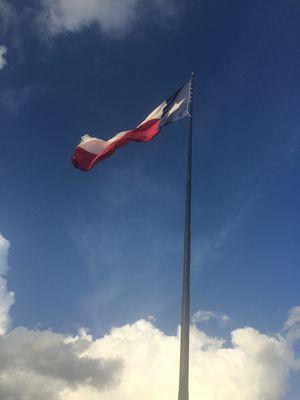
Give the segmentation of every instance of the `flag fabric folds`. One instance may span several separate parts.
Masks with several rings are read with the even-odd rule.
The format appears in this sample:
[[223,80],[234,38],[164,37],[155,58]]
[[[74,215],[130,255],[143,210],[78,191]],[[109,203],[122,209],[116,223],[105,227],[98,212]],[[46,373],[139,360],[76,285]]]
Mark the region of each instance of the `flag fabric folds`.
[[81,138],[81,143],[75,149],[72,159],[73,164],[75,167],[84,171],[89,171],[97,163],[104,159],[109,157],[114,153],[116,149],[125,145],[131,141],[140,142],[147,142],[153,139],[160,131],[163,127],[190,114],[191,94],[191,81],[190,81],[162,103],[139,125],[135,129],[121,132],[117,134],[107,141],[86,135]]

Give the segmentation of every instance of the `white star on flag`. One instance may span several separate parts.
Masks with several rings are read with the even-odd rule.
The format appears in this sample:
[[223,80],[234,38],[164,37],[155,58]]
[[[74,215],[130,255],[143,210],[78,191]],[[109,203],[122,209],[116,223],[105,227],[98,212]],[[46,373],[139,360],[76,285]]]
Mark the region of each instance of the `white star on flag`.
[[167,115],[168,117],[180,108],[181,105],[184,101],[184,99],[179,102],[174,103],[173,107],[170,109]]

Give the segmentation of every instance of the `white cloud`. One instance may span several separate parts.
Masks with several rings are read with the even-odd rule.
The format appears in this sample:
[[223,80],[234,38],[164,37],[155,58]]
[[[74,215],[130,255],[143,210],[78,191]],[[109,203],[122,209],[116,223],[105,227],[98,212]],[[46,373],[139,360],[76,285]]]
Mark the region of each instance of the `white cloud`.
[[0,70],[4,68],[4,67],[7,63],[5,56],[6,56],[7,50],[5,46],[0,46]]
[[8,268],[7,260],[10,244],[0,233],[0,335],[4,334],[8,328],[10,324],[10,318],[9,313],[10,309],[14,302],[14,293],[8,291],[7,286],[7,282],[5,278]]
[[202,322],[206,322],[213,319],[214,320],[218,321],[221,325],[225,325],[230,321],[230,317],[228,315],[219,313],[212,311],[202,310],[198,310],[192,317],[192,322],[195,323]]
[[115,34],[123,34],[130,30],[136,22],[146,14],[150,9],[152,13],[161,14],[169,14],[173,12],[173,1],[169,0],[155,0],[148,2],[145,0],[41,0],[42,4],[43,10],[39,18],[40,22],[40,26],[47,30],[50,35],[54,35],[65,32],[76,32],[94,24],[98,25],[104,33]]
[[[238,329],[232,332],[232,343],[229,347],[224,345],[224,341],[219,339],[210,337],[192,326],[191,334],[190,399],[195,400],[203,398],[207,400],[280,400],[286,391],[289,371],[294,367],[294,359],[291,351],[282,337],[275,337],[264,335],[251,328]],[[133,324],[114,329],[103,338],[92,342],[86,353],[91,357],[96,358],[100,357],[110,359],[115,357],[124,360],[124,367],[119,385],[101,393],[101,400],[162,400],[170,400],[176,398],[178,385],[179,337],[166,335],[155,327],[149,322],[141,320]],[[99,395],[95,390],[86,387],[75,389],[70,388],[65,390],[63,394],[63,400],[97,400]]]
[[[142,320],[113,329],[106,336],[95,340],[83,329],[75,336],[56,333],[48,330],[38,331],[19,327],[0,336],[0,398],[6,400],[100,400],[162,400],[172,400],[177,397],[178,379],[179,347],[180,342],[179,335],[167,335],[155,327],[150,321]],[[191,326],[190,393],[190,400],[197,400],[203,398],[207,400],[282,400],[288,388],[288,379],[291,371],[298,368],[300,364],[295,355],[293,348],[296,338],[289,340],[289,335],[299,327],[299,307],[295,307],[290,312],[281,335],[265,335],[250,327],[241,328],[231,332],[231,344],[222,339],[209,336],[195,326]],[[4,237],[0,235],[0,274],[6,274],[9,243]],[[197,314],[200,319],[214,318],[217,313],[202,311]],[[7,315],[0,302],[0,315]]]

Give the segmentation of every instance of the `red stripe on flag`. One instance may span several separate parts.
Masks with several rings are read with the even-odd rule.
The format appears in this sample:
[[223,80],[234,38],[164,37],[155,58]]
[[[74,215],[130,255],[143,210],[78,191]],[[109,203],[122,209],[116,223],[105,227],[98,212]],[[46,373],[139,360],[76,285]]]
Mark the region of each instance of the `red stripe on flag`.
[[154,119],[145,122],[135,129],[127,132],[122,136],[114,141],[98,154],[94,154],[87,151],[80,147],[80,145],[75,148],[74,154],[72,157],[72,161],[75,167],[84,171],[88,171],[97,163],[104,159],[110,157],[114,153],[117,148],[124,146],[131,141],[140,142],[147,142],[151,140],[159,133],[160,129],[160,119]]

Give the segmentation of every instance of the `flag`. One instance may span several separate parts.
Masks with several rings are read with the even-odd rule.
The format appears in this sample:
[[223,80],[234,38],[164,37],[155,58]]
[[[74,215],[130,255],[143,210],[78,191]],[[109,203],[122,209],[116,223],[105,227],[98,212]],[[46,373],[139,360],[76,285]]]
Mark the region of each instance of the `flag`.
[[104,159],[109,157],[114,153],[116,149],[121,147],[132,141],[137,142],[147,142],[153,139],[160,131],[163,127],[190,114],[191,94],[191,80],[187,84],[182,87],[176,92],[152,111],[144,121],[134,129],[120,132],[108,140],[104,140],[86,135],[81,138],[81,143],[76,146],[72,159],[73,164],[75,167],[84,171],[89,171],[97,163]]

